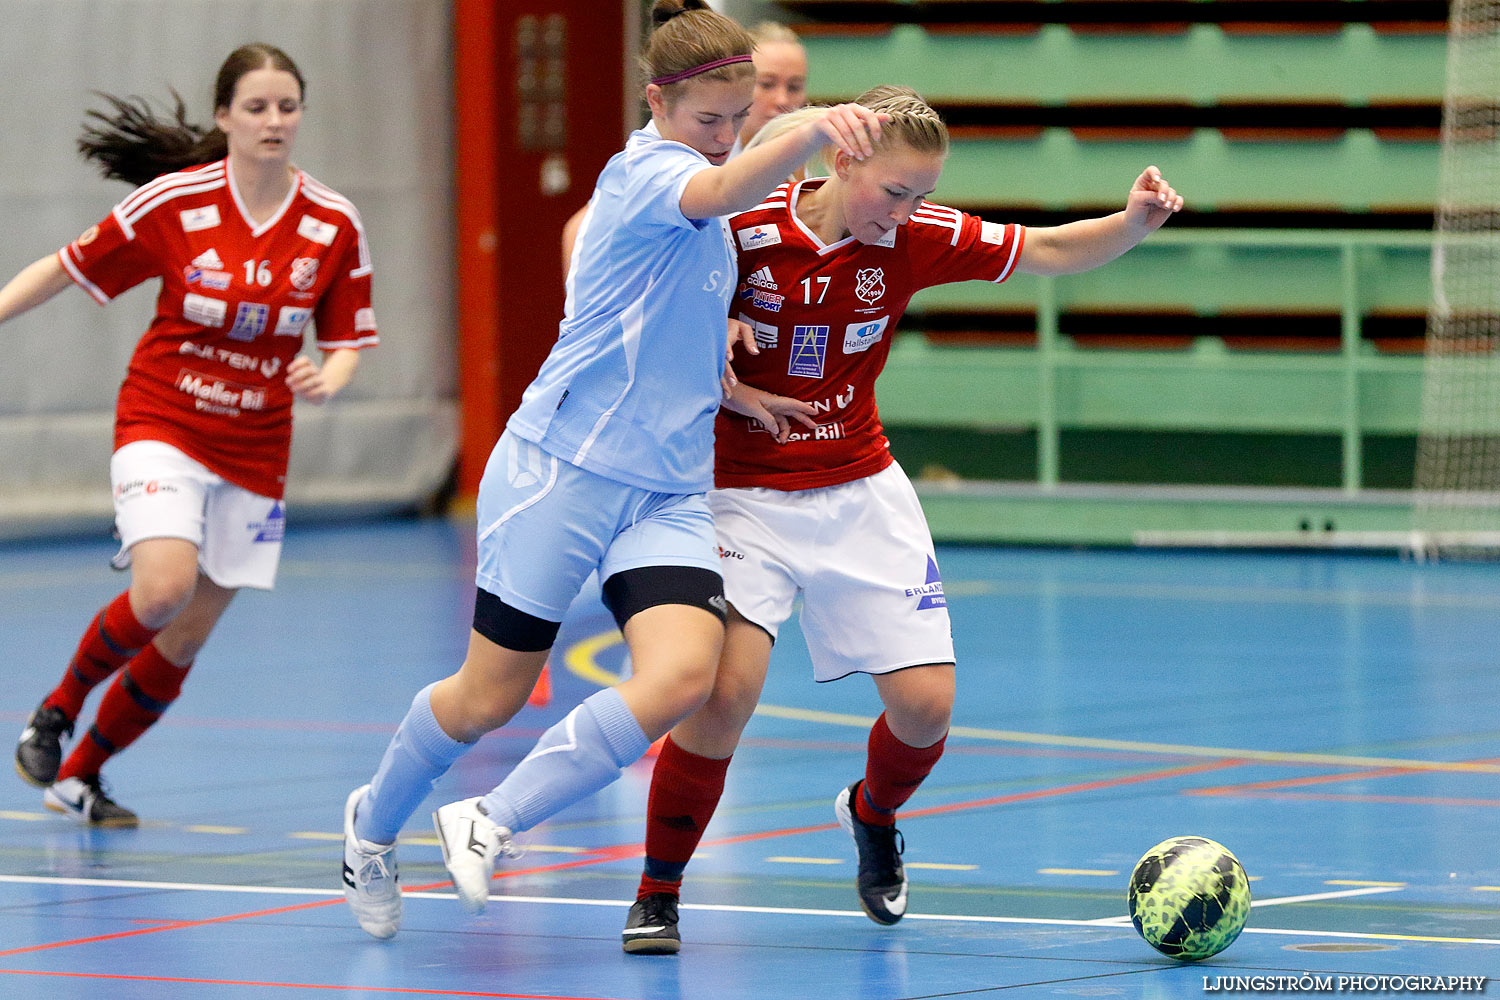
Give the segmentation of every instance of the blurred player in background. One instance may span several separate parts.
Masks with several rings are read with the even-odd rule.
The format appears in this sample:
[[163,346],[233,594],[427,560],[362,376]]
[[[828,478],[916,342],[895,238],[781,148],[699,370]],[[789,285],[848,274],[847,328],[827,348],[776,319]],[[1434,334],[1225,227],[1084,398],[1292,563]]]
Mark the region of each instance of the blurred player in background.
[[394,852],[396,835],[442,774],[484,734],[510,721],[532,690],[568,606],[590,574],[598,571],[605,601],[624,634],[635,670],[628,680],[593,694],[540,738],[534,750],[489,794],[445,805],[433,815],[445,861],[465,908],[482,911],[496,859],[512,852],[512,836],[611,782],[658,737],[703,704],[710,691],[723,637],[724,598],[706,492],[712,485],[714,419],[724,394],[735,271],[725,216],[753,207],[813,150],[831,142],[856,162],[873,151],[880,117],[860,105],[821,110],[796,131],[727,162],[752,101],[751,39],[734,21],[712,12],[702,0],[657,0],[645,59],[652,119],[602,171],[579,231],[559,338],[490,457],[479,490],[477,589],[468,655],[456,673],[419,691],[368,785],[353,790],[345,803],[344,891],[363,930],[388,938],[400,928],[401,898]]
[[[136,814],[109,798],[100,779],[101,766],[154,723],[178,695],[195,658],[239,587],[272,588],[285,525],[284,493],[294,398],[322,404],[348,384],[358,364],[358,350],[378,343],[371,303],[371,263],[360,218],[352,203],[292,165],[291,157],[303,113],[304,78],[288,56],[272,46],[254,43],[235,50],[220,67],[213,92],[214,129],[188,125],[179,99],[174,120],[159,120],[143,105],[108,97],[114,107],[80,138],[80,150],[110,177],[142,186],[65,248],[28,266],[0,291],[0,323],[24,313],[75,283],[102,304],[149,278],[162,280],[151,325],[137,346],[118,397],[110,474],[121,550],[114,564],[131,569],[131,585],[91,621],[61,681],[32,714],[16,749],[16,770],[28,781],[43,788],[47,807],[94,825],[135,826]],[[92,725],[65,761],[61,752],[90,690],[117,672]],[[315,318],[322,365],[299,354],[306,325]]]
[[[780,23],[766,21],[759,24],[748,32],[754,43],[752,58],[755,76],[752,104],[731,153],[731,157],[741,151],[770,119],[805,105],[808,68],[806,52],[795,32]],[[565,224],[562,236],[562,266],[565,276],[570,264],[578,228],[586,210],[587,205],[573,215]]]
[[[930,202],[948,151],[948,133],[939,116],[909,88],[881,86],[856,100],[888,117],[875,155],[861,162],[835,151],[831,176],[787,183],[730,223],[737,242],[739,274],[733,312],[753,329],[760,353],[737,361],[738,384],[716,423],[715,489],[710,495],[730,616],[714,691],[705,706],[672,729],[655,764],[649,802],[644,873],[621,939],[626,952],[653,954],[679,951],[678,898],[683,873],[720,798],[730,758],[760,696],[777,631],[802,596],[801,621],[818,682],[869,673],[886,708],[869,734],[865,775],[837,794],[834,813],[857,847],[860,903],[873,921],[894,924],[906,911],[907,886],[895,816],[942,755],[955,693],[955,661],[949,618],[931,536],[913,488],[889,451],[875,404],[873,388],[908,300],[920,288],[963,280],[1003,281],[1017,270],[1050,276],[1089,270],[1124,254],[1181,208],[1182,200],[1152,166],[1134,180],[1123,212],[1045,229],[996,224]],[[793,128],[804,109],[762,131]]]

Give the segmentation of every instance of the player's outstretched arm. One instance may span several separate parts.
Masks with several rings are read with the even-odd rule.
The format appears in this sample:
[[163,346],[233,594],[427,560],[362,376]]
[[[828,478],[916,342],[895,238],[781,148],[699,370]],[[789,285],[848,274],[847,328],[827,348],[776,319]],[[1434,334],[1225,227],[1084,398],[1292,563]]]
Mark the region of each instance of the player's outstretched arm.
[[880,136],[880,123],[890,117],[855,104],[844,104],[828,108],[826,112],[779,136],[739,155],[722,166],[707,168],[694,175],[684,189],[680,202],[683,215],[690,219],[703,219],[746,211],[757,204],[815,152],[830,144],[860,161],[871,155]]
[[1016,263],[1016,270],[1034,274],[1053,275],[1076,273],[1098,267],[1120,256],[1135,246],[1183,207],[1183,199],[1163,177],[1157,167],[1150,166],[1134,181],[1124,210],[1106,217],[1083,220],[1054,227],[1028,227],[1021,253]]
[[305,355],[299,355],[287,367],[286,383],[297,398],[316,405],[320,405],[333,397],[351,381],[359,363],[360,351],[350,348],[341,348],[324,352],[324,363],[320,367]]
[[50,254],[27,266],[0,290],[0,324],[39,306],[73,283],[55,254]]

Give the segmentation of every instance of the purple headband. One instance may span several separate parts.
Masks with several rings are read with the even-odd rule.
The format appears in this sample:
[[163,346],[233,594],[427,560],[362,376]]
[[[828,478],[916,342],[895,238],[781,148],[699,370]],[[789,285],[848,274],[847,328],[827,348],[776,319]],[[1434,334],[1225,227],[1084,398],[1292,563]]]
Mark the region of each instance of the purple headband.
[[714,69],[733,64],[751,61],[752,57],[748,54],[728,57],[705,63],[677,73],[650,79],[650,83],[661,86],[678,82]]

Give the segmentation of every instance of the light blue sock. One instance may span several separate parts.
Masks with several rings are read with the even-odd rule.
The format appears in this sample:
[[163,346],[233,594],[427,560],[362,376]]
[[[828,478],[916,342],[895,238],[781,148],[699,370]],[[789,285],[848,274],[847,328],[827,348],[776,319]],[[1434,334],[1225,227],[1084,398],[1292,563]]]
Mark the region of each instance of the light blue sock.
[[434,683],[419,691],[392,739],[372,780],[369,793],[359,807],[354,824],[356,834],[360,839],[379,844],[393,843],[404,824],[431,790],[434,782],[474,745],[454,740],[444,732],[432,713],[430,699]]
[[575,708],[568,716],[544,733],[528,756],[516,766],[503,782],[482,799],[485,812],[496,822],[516,832],[527,830],[569,805],[617,780],[621,768],[642,757],[651,743],[617,691],[611,688],[597,692]]

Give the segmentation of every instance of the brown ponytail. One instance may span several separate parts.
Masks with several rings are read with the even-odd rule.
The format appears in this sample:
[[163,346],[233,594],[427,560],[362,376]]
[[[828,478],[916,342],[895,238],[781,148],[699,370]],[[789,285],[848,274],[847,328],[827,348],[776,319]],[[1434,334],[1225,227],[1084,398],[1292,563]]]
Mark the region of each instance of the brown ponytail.
[[[103,92],[98,95],[112,106],[109,111],[87,110],[84,128],[78,141],[78,150],[85,159],[96,161],[105,177],[139,186],[163,174],[223,158],[227,153],[227,139],[219,129],[188,123],[183,99],[173,90],[174,103],[170,117],[158,117],[144,99],[138,97],[120,98]],[[234,50],[221,66],[216,77],[213,102],[215,112],[230,107],[238,81],[248,73],[262,68],[290,72],[298,82],[300,94],[305,98],[305,82],[294,62],[281,49],[262,43],[252,43]]]

